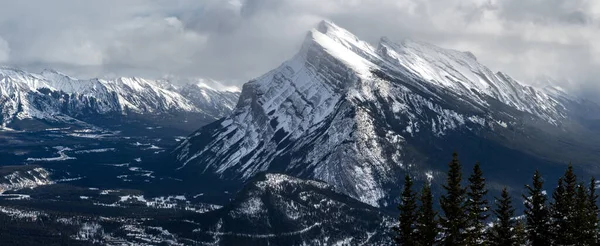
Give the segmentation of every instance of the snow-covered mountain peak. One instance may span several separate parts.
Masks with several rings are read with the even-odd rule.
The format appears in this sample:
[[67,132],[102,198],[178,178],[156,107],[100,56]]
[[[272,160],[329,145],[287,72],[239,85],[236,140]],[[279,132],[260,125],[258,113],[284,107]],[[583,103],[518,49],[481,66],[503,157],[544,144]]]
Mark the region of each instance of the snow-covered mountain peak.
[[49,87],[48,83],[43,76],[26,72],[22,70],[17,68],[5,67],[0,67],[0,86],[6,90],[8,88],[14,88],[12,89],[20,88],[23,90],[29,90],[38,88],[43,87]]
[[[397,47],[401,48],[396,50],[403,50],[409,52],[418,53],[422,55],[426,54],[430,56],[444,56],[449,57],[456,60],[463,60],[469,63],[473,63],[477,62],[477,58],[472,52],[468,51],[461,51],[450,49],[443,48],[432,44],[427,42],[412,39],[406,38],[395,44]],[[386,38],[382,38],[382,43],[387,44],[394,43]]]
[[240,88],[235,86],[228,86],[214,79],[199,78],[195,80],[193,84],[197,87],[214,91],[225,91],[229,92],[238,93],[240,92]]
[[42,69],[41,75],[47,78],[53,77],[57,76],[64,77],[68,78],[72,80],[77,80],[77,79],[64,73],[58,71],[53,69],[47,68],[43,70]]
[[[336,59],[355,71],[362,74],[366,74],[370,73],[371,68],[376,67],[373,63],[363,56],[363,52],[367,54],[373,50],[371,46],[361,41],[356,42],[353,38],[349,39],[345,36],[329,35],[332,32],[325,33],[315,30],[310,31],[304,44],[312,44],[307,52],[312,52],[308,58],[307,56],[307,62],[311,63],[315,63],[328,60],[324,57],[321,57],[325,59],[314,59],[320,57],[314,57],[317,56],[327,55],[332,58]],[[315,66],[319,64],[311,64]],[[326,53],[319,53],[323,51]]]
[[57,122],[68,120],[85,115],[109,115],[147,114],[154,115],[176,113],[187,113],[200,114],[207,118],[217,119],[230,112],[235,105],[238,94],[214,89],[207,93],[202,94],[196,90],[184,91],[188,88],[179,88],[165,81],[150,80],[137,77],[122,77],[114,79],[77,79],[56,71],[47,69],[38,74],[8,67],[0,67],[0,99],[3,103],[0,118],[4,126],[16,119],[42,119]]
[[441,48],[427,43],[405,40],[399,43],[395,43],[383,38],[379,46],[379,52],[389,61],[405,68],[429,82],[446,87],[455,87],[459,86],[469,90],[474,89],[483,92],[492,93],[493,87],[494,74],[470,55],[463,52]]
[[489,107],[489,97],[520,111],[527,112],[541,117],[552,123],[563,117],[559,111],[561,107],[557,101],[544,92],[523,84],[503,73],[494,73],[487,67],[479,62],[472,53],[441,48],[427,43],[408,40],[398,43],[391,42],[384,38],[379,46],[378,53],[388,62],[411,73],[416,77],[441,89],[450,91],[461,98],[479,106],[483,109]]
[[360,39],[355,35],[349,31],[345,29],[338,26],[330,21],[325,20],[320,22],[318,26],[315,30],[325,35],[334,41],[340,44],[351,51],[360,55],[367,59],[372,60],[377,56],[375,48],[367,42]]
[[33,74],[28,73],[20,69],[11,67],[2,66],[1,68],[0,66],[0,76],[7,78],[20,79],[25,79],[23,78],[32,79],[40,79],[39,76],[36,76]]
[[397,177],[415,162],[409,154],[409,141],[420,141],[418,135],[435,142],[435,138],[463,131],[480,132],[496,128],[506,129],[520,122],[543,121],[556,124],[566,115],[563,105],[548,94],[522,84],[502,73],[494,73],[482,64],[470,53],[445,49],[421,42],[407,42],[395,43],[383,38],[377,50],[348,31],[324,20],[317,28],[309,31],[299,53],[276,68],[244,85],[239,101],[232,115],[198,131],[187,139],[173,152],[178,160],[178,171],[197,167],[203,173],[217,176],[229,180],[246,181],[262,171],[282,172],[300,177],[321,180],[333,186],[337,190],[374,206],[385,205],[389,198],[387,190],[395,186]]
[[[330,108],[351,88],[359,81],[372,77],[371,70],[377,67],[369,58],[376,55],[372,47],[349,32],[328,21],[322,21],[318,27],[309,31],[299,53],[275,69],[260,77],[245,84],[241,95],[239,107],[249,106],[254,103],[263,108],[263,114],[284,109],[288,107],[281,104],[296,97],[311,107],[308,112],[297,112],[305,115],[301,124],[313,124],[313,120],[320,121],[330,112]],[[294,122],[292,127],[288,125],[285,130],[297,127],[299,122]],[[288,117],[292,117],[289,113],[281,112]]]

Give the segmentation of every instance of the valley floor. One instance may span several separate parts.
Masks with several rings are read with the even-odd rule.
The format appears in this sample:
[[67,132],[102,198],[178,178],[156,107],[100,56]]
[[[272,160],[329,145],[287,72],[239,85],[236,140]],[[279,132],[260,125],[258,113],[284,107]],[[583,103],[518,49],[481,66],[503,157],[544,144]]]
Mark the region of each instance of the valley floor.
[[194,243],[173,234],[173,229],[162,229],[161,224],[183,223],[198,214],[217,209],[222,206],[203,202],[205,194],[188,192],[181,180],[165,175],[158,175],[155,170],[160,168],[160,161],[168,149],[184,138],[161,133],[161,127],[147,126],[140,136],[125,136],[118,132],[95,129],[50,129],[34,132],[4,131],[0,132],[0,143],[3,147],[0,151],[2,184],[3,191],[0,195],[0,234],[5,242],[24,240],[12,245],[36,245],[43,241],[50,245],[82,245],[97,243],[109,245],[119,245],[124,242],[139,245],[152,245],[163,243],[170,245],[188,245]]

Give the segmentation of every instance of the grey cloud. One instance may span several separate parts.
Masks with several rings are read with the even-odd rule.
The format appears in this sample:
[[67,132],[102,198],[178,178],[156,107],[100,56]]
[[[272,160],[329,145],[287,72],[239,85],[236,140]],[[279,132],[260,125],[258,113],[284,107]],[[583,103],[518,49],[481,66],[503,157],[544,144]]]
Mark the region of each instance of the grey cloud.
[[472,51],[480,61],[494,69],[504,71],[525,81],[540,74],[568,78],[581,83],[570,83],[576,89],[590,84],[600,63],[600,31],[598,33],[600,2],[588,0],[334,0],[171,0],[88,1],[68,0],[47,1],[23,0],[10,2],[7,7],[0,9],[0,35],[10,49],[4,48],[0,38],[0,63],[38,70],[46,65],[82,77],[89,77],[113,75],[162,77],[167,75],[182,77],[209,77],[238,85],[273,68],[297,52],[307,31],[322,19],[330,19],[375,45],[381,36],[387,36],[393,40],[408,38],[426,41],[444,47]]
[[593,19],[592,13],[587,13],[593,5],[593,1],[587,0],[528,0],[524,1],[520,0],[508,0],[506,1],[499,1],[501,6],[500,11],[501,16],[511,21],[529,21],[542,24],[551,25],[559,23],[585,25],[591,23]]
[[0,39],[0,62],[5,62],[9,60],[10,48],[8,45],[8,41],[7,43],[1,36]]

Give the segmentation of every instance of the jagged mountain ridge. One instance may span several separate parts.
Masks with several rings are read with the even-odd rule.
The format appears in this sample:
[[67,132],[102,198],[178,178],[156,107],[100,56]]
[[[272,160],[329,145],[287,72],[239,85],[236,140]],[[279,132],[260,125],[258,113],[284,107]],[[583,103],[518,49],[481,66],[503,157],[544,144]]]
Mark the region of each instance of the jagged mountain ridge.
[[[495,73],[477,61],[474,54],[444,49],[415,41],[394,43],[383,37],[377,49],[331,22],[324,21],[308,33],[300,52],[277,68],[244,85],[237,107],[230,117],[204,127],[193,134],[173,151],[178,164],[177,169],[183,174],[218,178],[224,182],[237,182],[241,185],[259,172],[280,172],[302,178],[322,180],[344,193],[374,206],[389,206],[399,192],[399,179],[407,170],[422,178],[435,176],[444,169],[447,159],[439,155],[463,148],[475,153],[466,159],[470,162],[490,151],[506,155],[491,158],[489,167],[495,175],[505,175],[509,169],[542,167],[559,152],[552,150],[565,146],[584,145],[594,158],[593,145],[578,137],[597,133],[584,129],[569,110],[582,105],[575,101],[524,85],[503,73]],[[520,162],[501,166],[512,158],[533,164],[524,167]],[[586,108],[598,109],[597,105],[589,104]]]
[[202,111],[208,112],[217,119],[227,116],[232,112],[236,105],[240,94],[238,91],[230,91],[224,90],[222,91],[216,90],[205,84],[200,82],[201,83],[190,83],[177,87],[176,90],[183,96],[188,99],[198,108],[205,109]]
[[95,115],[108,115],[125,116],[130,114],[149,115],[157,115],[173,113],[189,113],[203,115],[203,117],[215,120],[230,112],[238,95],[238,92],[222,91],[195,84],[189,84],[182,86],[176,86],[166,81],[154,81],[135,77],[131,78],[122,77],[108,80],[104,79],[94,79],[84,80],[76,79],[52,70],[45,70],[39,74],[29,73],[15,68],[1,67],[0,72],[0,93],[2,105],[2,123],[4,127],[17,120],[33,119],[57,122],[72,121],[78,121],[86,116]]

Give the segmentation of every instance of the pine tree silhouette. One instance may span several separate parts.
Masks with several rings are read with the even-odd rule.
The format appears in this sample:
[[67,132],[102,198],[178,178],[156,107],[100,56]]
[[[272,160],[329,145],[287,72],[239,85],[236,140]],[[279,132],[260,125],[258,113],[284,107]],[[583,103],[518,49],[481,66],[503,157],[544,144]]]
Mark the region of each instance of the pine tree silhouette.
[[438,232],[438,225],[436,220],[437,212],[434,211],[433,206],[433,197],[430,185],[429,183],[426,183],[423,188],[421,192],[420,198],[420,202],[421,206],[417,216],[417,246],[434,246]]
[[599,224],[600,222],[598,217],[599,215],[599,209],[597,204],[598,196],[596,193],[596,180],[593,176],[590,181],[588,195],[588,226],[586,229],[590,235],[589,236],[590,241],[588,243],[591,245],[597,245],[600,243],[598,240]]
[[397,245],[410,246],[416,245],[416,236],[415,225],[417,216],[416,213],[417,206],[416,201],[416,193],[412,190],[413,182],[408,173],[405,177],[404,188],[401,197],[401,204],[397,207],[400,211],[399,222],[398,226],[394,227],[394,231],[396,232],[395,241]]
[[501,198],[496,198],[496,208],[493,213],[496,215],[497,219],[494,225],[491,230],[490,235],[490,245],[495,246],[515,246],[517,241],[514,235],[513,236],[515,223],[512,219],[514,216],[514,208],[513,208],[510,196],[506,188],[502,189]]
[[553,194],[553,202],[551,205],[551,214],[552,218],[551,223],[551,227],[553,243],[557,245],[575,245],[577,242],[578,233],[576,223],[576,195],[577,179],[573,171],[573,167],[570,163],[563,177],[559,178],[558,185]]
[[576,193],[576,198],[574,226],[576,230],[576,236],[578,244],[588,246],[597,245],[598,223],[598,208],[596,204],[597,195],[595,193],[595,181],[593,177],[588,188],[582,183],[577,186]]
[[539,172],[537,169],[533,176],[533,181],[531,186],[527,185],[526,184],[527,194],[522,196],[525,200],[525,206],[526,228],[528,233],[527,237],[531,246],[545,246],[550,245],[550,240],[551,236],[549,227],[550,221],[547,203],[547,197],[543,189],[544,182]]
[[484,231],[486,226],[485,223],[489,216],[486,212],[489,210],[488,201],[484,198],[488,192],[485,186],[485,178],[483,177],[483,173],[480,167],[480,163],[478,161],[473,168],[473,172],[469,178],[469,183],[467,195],[467,222],[466,241],[467,245],[484,245],[486,242],[485,233]]
[[465,197],[466,189],[461,186],[462,179],[461,166],[458,159],[458,155],[455,151],[453,154],[453,159],[449,164],[449,170],[447,178],[447,182],[443,187],[446,191],[445,195],[441,197],[440,204],[444,214],[440,219],[440,223],[443,236],[441,244],[448,246],[465,245],[465,229],[467,228],[465,208]]

